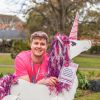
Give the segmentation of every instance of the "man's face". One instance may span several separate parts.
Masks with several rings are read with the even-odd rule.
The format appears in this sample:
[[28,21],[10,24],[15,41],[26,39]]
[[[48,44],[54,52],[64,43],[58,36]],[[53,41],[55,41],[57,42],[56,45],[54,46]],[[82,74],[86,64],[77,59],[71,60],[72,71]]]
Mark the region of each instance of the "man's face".
[[32,42],[31,45],[31,49],[34,56],[39,56],[37,57],[41,56],[40,57],[46,52],[47,47],[47,43],[46,39],[39,37],[35,37]]

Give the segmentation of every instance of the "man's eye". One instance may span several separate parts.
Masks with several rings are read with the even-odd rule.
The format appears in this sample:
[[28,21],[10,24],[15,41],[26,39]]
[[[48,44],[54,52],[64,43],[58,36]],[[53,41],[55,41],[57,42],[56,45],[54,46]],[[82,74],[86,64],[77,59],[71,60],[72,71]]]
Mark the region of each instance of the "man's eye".
[[42,46],[46,45],[44,44],[46,43],[41,43]]

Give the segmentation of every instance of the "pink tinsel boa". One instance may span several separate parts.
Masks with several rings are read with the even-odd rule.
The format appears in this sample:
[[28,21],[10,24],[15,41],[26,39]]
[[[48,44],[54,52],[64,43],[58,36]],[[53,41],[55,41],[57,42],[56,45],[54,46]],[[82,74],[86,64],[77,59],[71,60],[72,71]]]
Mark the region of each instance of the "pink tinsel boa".
[[[77,64],[74,64],[70,58],[70,52],[69,54],[70,48],[70,42],[69,38],[65,35],[63,35],[57,34],[54,38],[53,42],[52,42],[50,51],[49,56],[48,71],[49,75],[48,73],[48,77],[53,76],[53,77],[57,77],[59,80],[59,81],[56,85],[55,87],[50,87],[51,92],[52,91],[56,91],[54,92],[59,93],[63,91],[63,89],[69,90],[71,87],[73,83],[74,78],[76,73],[77,68]],[[63,78],[63,75],[59,75],[61,74],[61,70],[63,69],[67,71],[65,72],[69,72],[68,74],[66,73],[64,74],[67,75],[67,78],[64,79]],[[71,79],[69,76],[70,73]],[[62,82],[62,78],[63,80]]]
[[11,74],[7,74],[9,75],[5,75],[4,77],[0,78],[0,100],[2,100],[3,97],[9,94],[10,94],[11,85],[14,84],[18,83],[17,82],[15,75]]

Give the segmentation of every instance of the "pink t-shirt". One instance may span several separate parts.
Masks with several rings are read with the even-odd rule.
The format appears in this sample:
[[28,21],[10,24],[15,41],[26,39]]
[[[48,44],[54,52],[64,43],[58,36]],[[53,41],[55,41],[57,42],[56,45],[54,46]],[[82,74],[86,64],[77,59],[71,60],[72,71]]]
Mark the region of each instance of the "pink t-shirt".
[[33,80],[33,76],[34,78],[35,81],[41,80],[44,76],[45,78],[45,76],[47,73],[48,60],[48,56],[46,52],[43,56],[43,60],[42,64],[33,64],[31,57],[32,51],[30,50],[26,51],[24,51],[18,54],[15,59],[15,68],[16,72],[15,70],[15,75],[18,77],[26,75],[30,75],[29,76],[31,83]]

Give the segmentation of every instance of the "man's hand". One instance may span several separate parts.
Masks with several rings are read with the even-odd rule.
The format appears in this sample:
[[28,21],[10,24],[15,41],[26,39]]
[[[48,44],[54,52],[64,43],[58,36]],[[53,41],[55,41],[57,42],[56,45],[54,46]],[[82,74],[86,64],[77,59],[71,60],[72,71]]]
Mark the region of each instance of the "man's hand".
[[50,77],[46,79],[43,79],[37,82],[39,84],[50,85],[55,86],[58,81],[59,80],[55,77]]

